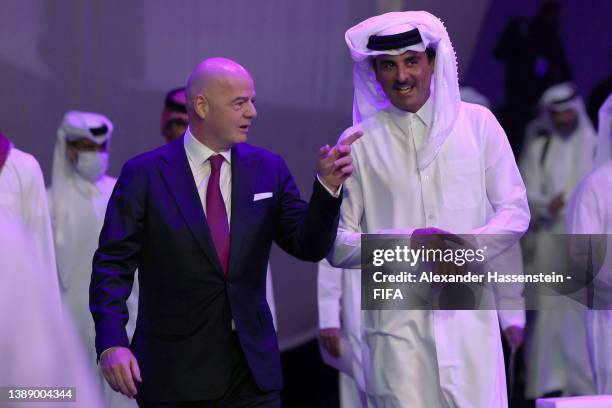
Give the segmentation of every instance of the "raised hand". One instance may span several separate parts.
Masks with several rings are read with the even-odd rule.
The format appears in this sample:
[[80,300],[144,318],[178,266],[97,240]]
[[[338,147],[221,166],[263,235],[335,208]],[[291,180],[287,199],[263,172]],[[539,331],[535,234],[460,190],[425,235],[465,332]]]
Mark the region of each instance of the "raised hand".
[[353,172],[354,168],[352,164],[351,149],[351,145],[364,134],[360,131],[357,131],[341,141],[332,148],[328,145],[321,147],[319,151],[318,168],[318,173],[320,180],[324,183],[326,187],[335,192],[342,184]]

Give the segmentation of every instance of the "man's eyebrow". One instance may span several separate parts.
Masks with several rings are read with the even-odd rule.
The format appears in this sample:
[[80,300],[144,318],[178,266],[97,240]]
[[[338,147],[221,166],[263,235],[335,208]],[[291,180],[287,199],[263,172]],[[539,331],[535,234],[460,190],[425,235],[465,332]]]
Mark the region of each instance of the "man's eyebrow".
[[249,98],[244,96],[240,96],[235,98],[234,98],[232,102],[243,102],[248,100]]

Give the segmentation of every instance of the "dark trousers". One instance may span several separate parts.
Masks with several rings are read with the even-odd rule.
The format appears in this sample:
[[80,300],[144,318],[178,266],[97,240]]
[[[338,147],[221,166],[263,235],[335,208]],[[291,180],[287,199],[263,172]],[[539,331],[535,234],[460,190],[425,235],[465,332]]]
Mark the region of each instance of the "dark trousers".
[[233,344],[233,354],[227,358],[234,359],[230,385],[221,398],[210,400],[166,402],[137,401],[140,408],[280,408],[281,404],[280,391],[276,391],[264,392],[259,389],[252,375],[240,346],[237,335],[234,335]]

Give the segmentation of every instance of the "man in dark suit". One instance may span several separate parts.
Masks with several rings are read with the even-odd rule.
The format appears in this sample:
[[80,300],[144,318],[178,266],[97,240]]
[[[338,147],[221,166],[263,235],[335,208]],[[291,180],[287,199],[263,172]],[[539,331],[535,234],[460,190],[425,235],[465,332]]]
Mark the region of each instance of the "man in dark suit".
[[[104,377],[115,390],[137,399],[141,407],[241,407],[246,406],[279,407],[282,379],[277,341],[265,293],[266,269],[272,240],[289,253],[303,260],[318,261],[326,255],[335,239],[342,182],[353,172],[349,145],[361,135],[357,132],[342,145],[322,147],[319,153],[318,173],[309,205],[302,200],[287,166],[280,156],[245,143],[249,128],[256,115],[253,79],[241,65],[227,59],[213,58],[201,62],[190,76],[187,85],[187,107],[189,126],[183,137],[167,145],[128,161],[124,166],[110,201],[94,260],[90,294],[90,307],[96,325],[96,347]],[[139,271],[140,295],[137,325],[132,344],[128,343],[125,327],[128,316],[126,305],[136,267]]]

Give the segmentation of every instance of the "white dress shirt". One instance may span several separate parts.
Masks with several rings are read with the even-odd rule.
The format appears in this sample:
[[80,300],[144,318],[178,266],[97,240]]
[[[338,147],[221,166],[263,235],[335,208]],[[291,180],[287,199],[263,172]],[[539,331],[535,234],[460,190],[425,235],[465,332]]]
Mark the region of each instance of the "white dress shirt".
[[231,148],[225,151],[217,153],[196,139],[188,128],[185,133],[184,144],[190,167],[195,181],[198,192],[205,214],[207,210],[206,205],[206,196],[208,183],[211,172],[211,166],[209,158],[217,154],[222,155],[224,159],[222,163],[220,177],[220,188],[227,214],[229,226],[231,218],[231,190],[232,186],[231,167]]

